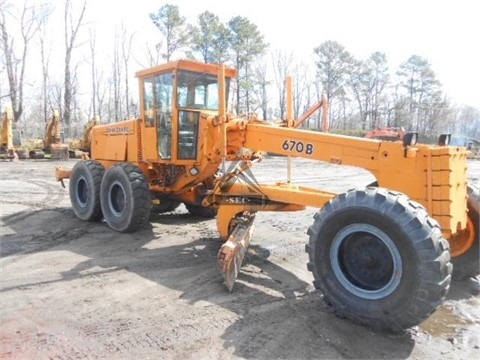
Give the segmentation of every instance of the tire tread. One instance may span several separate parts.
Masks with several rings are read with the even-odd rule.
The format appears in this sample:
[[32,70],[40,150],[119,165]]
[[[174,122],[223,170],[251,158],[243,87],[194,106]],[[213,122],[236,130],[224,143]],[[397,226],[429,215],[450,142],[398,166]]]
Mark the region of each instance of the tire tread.
[[[336,314],[341,317],[345,317],[353,321],[376,329],[387,330],[397,332],[418,324],[424,320],[435,310],[445,297],[449,289],[452,265],[451,264],[448,243],[442,236],[438,223],[430,217],[423,206],[411,200],[404,194],[377,187],[369,187],[365,189],[353,189],[332,199],[319,211],[314,216],[314,222],[308,230],[309,240],[306,250],[309,258],[308,270],[312,271],[314,278],[313,285],[323,293],[325,302],[333,306]],[[382,317],[369,315],[368,312],[356,313],[349,309],[336,298],[327,285],[328,280],[317,271],[316,257],[317,249],[321,240],[321,230],[323,225],[336,210],[347,206],[363,207],[381,209],[381,211],[388,214],[409,233],[413,232],[420,240],[411,242],[417,253],[418,259],[420,280],[417,295],[412,297],[411,303],[404,308],[396,312],[386,313]]]

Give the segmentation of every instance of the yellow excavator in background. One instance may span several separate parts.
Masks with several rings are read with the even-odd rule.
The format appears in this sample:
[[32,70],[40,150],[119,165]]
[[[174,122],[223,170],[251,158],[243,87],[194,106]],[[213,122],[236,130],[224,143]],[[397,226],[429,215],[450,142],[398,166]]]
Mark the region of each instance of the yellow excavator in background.
[[0,153],[3,157],[4,160],[8,160],[27,159],[27,151],[21,148],[22,144],[21,138],[21,134],[20,130],[13,130],[13,113],[12,108],[7,106],[2,114],[2,123],[0,143]]
[[90,157],[90,152],[92,135],[92,131],[93,127],[100,124],[100,117],[96,116],[86,123],[84,129],[83,135],[81,139],[69,141],[69,145],[70,149],[76,149],[74,150],[69,150],[70,154],[70,158],[81,158]]
[[466,144],[467,149],[469,152],[467,156],[468,159],[473,159],[480,160],[480,142],[477,140],[467,140],[465,146]]
[[[441,134],[436,145],[418,144],[416,133],[406,133],[400,141],[384,141],[297,129],[306,116],[293,119],[293,79],[287,78],[287,117],[278,123],[267,122],[252,114],[237,116],[227,113],[227,95],[230,83],[237,73],[234,68],[185,60],[179,60],[137,72],[141,108],[139,118],[116,123],[94,126],[92,132],[91,159],[78,161],[72,169],[57,166],[55,175],[59,182],[69,178],[69,194],[74,213],[82,221],[104,220],[111,229],[121,232],[133,232],[148,223],[151,210],[159,206],[166,212],[182,202],[192,215],[215,217],[219,233],[224,242],[218,254],[219,266],[228,289],[232,289],[251,239],[255,214],[260,211],[298,211],[310,206],[319,209],[309,230],[306,245],[308,256],[307,268],[312,272],[315,286],[339,315],[372,327],[397,331],[419,324],[433,312],[447,295],[452,275],[460,278],[479,274],[478,192],[467,185],[467,151],[465,147],[449,146],[449,135]],[[373,174],[377,181],[340,194],[293,184],[290,179],[259,185],[248,170],[267,153],[364,168]],[[327,105],[320,100],[316,108]],[[287,174],[292,173],[287,162]]]
[[45,157],[45,153],[49,153],[52,160],[69,160],[69,152],[68,145],[64,142],[63,138],[63,134],[61,131],[61,121],[60,116],[58,110],[54,110],[46,125],[45,132],[43,140],[43,145],[42,149],[34,149],[29,152],[29,157],[33,159],[42,159]]
[[6,107],[4,112],[2,114],[2,124],[0,144],[0,152],[3,156],[4,160],[8,160],[12,161],[13,160],[18,159],[18,157],[13,146],[13,135],[12,131],[13,121],[13,112],[11,107]]

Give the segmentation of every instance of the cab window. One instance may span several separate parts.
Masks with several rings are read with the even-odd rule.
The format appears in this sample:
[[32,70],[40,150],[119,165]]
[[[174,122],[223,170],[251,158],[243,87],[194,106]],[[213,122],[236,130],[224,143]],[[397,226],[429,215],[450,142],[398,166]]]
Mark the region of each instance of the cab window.
[[214,110],[218,111],[219,102],[218,99],[218,87],[217,76],[207,74],[188,71],[178,71],[177,88],[177,106],[180,108],[201,109]]

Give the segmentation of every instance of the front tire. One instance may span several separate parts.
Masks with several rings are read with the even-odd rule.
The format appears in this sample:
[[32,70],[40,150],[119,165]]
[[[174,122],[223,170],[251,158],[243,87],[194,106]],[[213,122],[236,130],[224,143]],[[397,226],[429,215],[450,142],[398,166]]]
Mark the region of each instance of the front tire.
[[313,273],[315,287],[321,290],[327,303],[331,304],[338,315],[377,329],[388,330],[397,332],[418,324],[424,320],[437,308],[448,292],[452,272],[448,243],[442,236],[438,223],[430,217],[424,208],[404,195],[381,188],[372,187],[362,190],[351,190],[329,201],[315,216],[315,221],[309,230],[309,242],[306,248],[309,255],[308,269]]
[[84,221],[96,221],[102,219],[102,211],[100,201],[100,191],[101,183],[104,172],[104,168],[102,164],[96,161],[90,160],[76,162],[72,170],[69,183],[69,193],[72,207],[77,218]]
[[151,206],[151,195],[146,178],[142,171],[136,166],[126,163],[117,163],[108,169],[105,173],[101,185],[100,197],[101,199],[101,205],[105,220],[111,229],[121,232],[132,232],[142,227],[148,222]]

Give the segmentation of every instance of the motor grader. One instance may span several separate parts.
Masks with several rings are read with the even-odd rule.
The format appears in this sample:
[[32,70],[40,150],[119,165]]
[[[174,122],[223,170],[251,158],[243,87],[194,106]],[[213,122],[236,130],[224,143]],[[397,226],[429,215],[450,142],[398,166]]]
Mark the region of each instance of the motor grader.
[[[461,277],[478,275],[478,193],[467,185],[467,150],[463,147],[448,146],[449,135],[441,135],[437,146],[416,144],[416,134],[408,133],[399,141],[394,142],[352,137],[299,129],[300,123],[325,102],[321,101],[298,120],[293,118],[292,79],[287,77],[287,116],[283,121],[275,123],[260,120],[253,114],[236,116],[226,112],[229,86],[237,71],[227,66],[180,60],[136,72],[139,82],[140,115],[137,119],[95,126],[92,131],[91,159],[78,161],[71,170],[63,167],[56,168],[56,178],[60,181],[69,178],[69,192],[74,214],[83,221],[104,220],[111,229],[121,232],[135,231],[149,221],[150,211],[170,211],[182,202],[193,215],[216,217],[219,234],[224,241],[217,258],[227,287],[231,291],[251,238],[255,214],[260,211],[298,211],[310,206],[319,209],[309,230],[306,248],[308,259],[307,267],[313,274],[313,283],[339,315],[375,328],[397,331],[419,324],[435,310],[448,292],[452,274]],[[245,174],[265,153],[304,158],[341,165],[352,165],[371,171],[376,182],[340,194],[293,184],[289,179],[269,184],[258,184]]]

